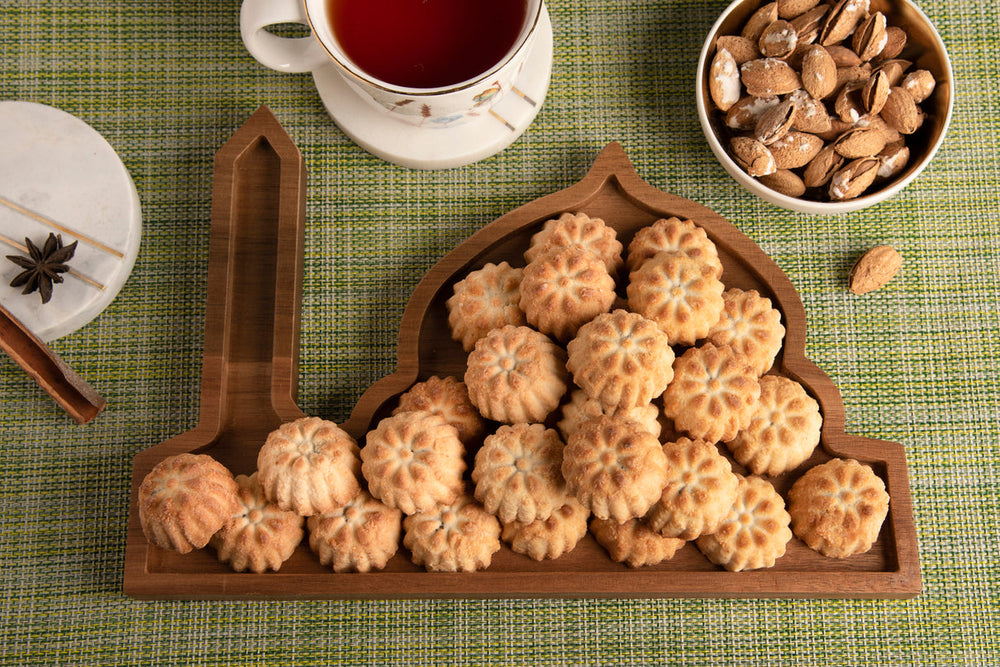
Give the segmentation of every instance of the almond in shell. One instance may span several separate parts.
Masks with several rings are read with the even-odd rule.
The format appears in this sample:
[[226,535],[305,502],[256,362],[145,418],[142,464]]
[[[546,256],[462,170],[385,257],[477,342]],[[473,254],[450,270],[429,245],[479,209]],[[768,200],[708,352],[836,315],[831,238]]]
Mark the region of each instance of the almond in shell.
[[766,27],[778,19],[777,2],[771,2],[762,6],[749,18],[740,35],[755,43],[759,40],[760,36]]
[[855,29],[858,23],[868,12],[870,5],[869,0],[839,0],[831,9],[820,35],[819,40],[824,46],[839,43],[849,36]]
[[774,159],[776,169],[796,169],[809,163],[823,147],[823,140],[812,134],[794,131],[790,131],[768,147]]
[[828,52],[835,62],[837,67],[852,67],[862,65],[862,61],[853,50],[841,44],[833,44],[825,46]]
[[936,85],[935,79],[932,73],[924,68],[910,73],[903,80],[900,86],[909,93],[915,102],[919,104],[927,99],[932,93]]
[[880,115],[890,126],[903,134],[912,134],[923,124],[923,112],[916,104],[913,98],[903,87],[898,86],[891,88],[885,104]]
[[744,63],[740,68],[741,79],[749,94],[755,97],[762,97],[766,98],[793,92],[801,87],[801,81],[797,72],[790,66],[782,60],[771,58],[761,58]]
[[750,96],[745,96],[738,101],[726,114],[725,122],[728,127],[734,130],[748,132],[754,130],[762,114],[782,101],[778,97],[764,98],[758,98]]
[[725,49],[730,53],[738,65],[742,65],[743,63],[761,57],[756,44],[748,39],[738,35],[719,36],[716,42],[717,49]]
[[849,83],[863,83],[870,77],[872,70],[870,63],[863,63],[857,66],[837,67],[837,88]]
[[832,177],[845,163],[845,158],[835,151],[831,143],[823,148],[806,167],[803,173],[803,180],[806,187],[811,188],[821,187],[829,182]]
[[803,86],[811,96],[819,100],[826,98],[836,90],[837,78],[837,66],[827,50],[819,45],[811,45],[802,58],[802,73],[801,78]]
[[876,114],[868,114],[861,117],[854,125],[857,127],[865,127],[878,130],[883,136],[887,145],[902,139],[903,135],[886,123],[882,117]]
[[831,200],[838,201],[853,199],[864,193],[875,179],[881,161],[874,157],[863,157],[852,161],[833,174],[829,187],[829,193]]
[[806,187],[802,179],[791,170],[783,169],[778,170],[771,174],[763,176],[759,178],[760,182],[769,188],[787,196],[794,197],[800,197],[805,193]]
[[709,73],[709,93],[717,108],[724,112],[728,111],[741,98],[741,85],[739,71],[739,67],[727,49],[720,48],[714,56]]
[[772,144],[786,135],[795,121],[797,110],[795,103],[789,99],[782,102],[763,113],[755,127],[754,134],[758,141],[767,146]]
[[835,141],[833,145],[836,152],[848,159],[875,156],[885,147],[885,137],[877,129],[856,127],[843,134]]
[[887,36],[886,43],[881,52],[877,57],[877,60],[882,61],[897,58],[906,46],[907,40],[907,34],[903,29],[897,26],[888,26],[886,30]]
[[737,136],[732,139],[730,146],[736,161],[750,176],[757,177],[768,175],[776,171],[775,160],[770,150],[760,142],[750,137]]
[[812,44],[818,37],[825,20],[826,15],[830,8],[830,6],[824,3],[816,6],[791,20],[792,25],[796,30],[800,44]]
[[863,254],[855,263],[850,272],[848,280],[848,287],[851,292],[858,295],[869,293],[886,285],[898,274],[903,262],[903,258],[899,252],[889,245],[880,245],[872,248]]
[[854,51],[862,61],[867,62],[880,55],[888,40],[886,16],[882,12],[876,11],[865,19],[855,32],[852,41],[852,46]]
[[824,104],[810,95],[806,90],[798,90],[789,95],[788,99],[796,105],[796,112],[791,129],[810,133],[819,134],[829,131],[832,125],[830,117]]
[[883,108],[888,96],[889,91],[891,87],[889,83],[888,78],[884,71],[876,70],[865,83],[861,92],[861,97],[863,105],[869,114],[878,114]]
[[786,58],[794,52],[798,43],[798,36],[793,26],[787,21],[779,19],[765,28],[758,41],[758,47],[763,57],[780,58]]
[[791,19],[797,17],[810,10],[819,4],[819,0],[777,0],[777,10],[779,18],[786,19]]
[[835,112],[840,119],[846,123],[856,123],[864,114],[864,108],[860,97],[860,93],[863,84],[855,82],[846,84],[842,87],[837,95],[834,105]]
[[878,156],[880,160],[880,166],[877,173],[878,179],[888,179],[893,177],[900,173],[909,162],[910,152],[903,139],[888,145],[882,150]]

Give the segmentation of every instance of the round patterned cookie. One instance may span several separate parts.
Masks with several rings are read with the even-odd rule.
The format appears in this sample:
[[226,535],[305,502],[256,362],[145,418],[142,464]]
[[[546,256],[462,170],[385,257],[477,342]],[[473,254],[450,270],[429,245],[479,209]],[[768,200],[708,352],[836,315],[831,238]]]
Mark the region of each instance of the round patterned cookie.
[[887,514],[890,499],[882,479],[868,466],[852,459],[832,459],[826,463],[813,467],[794,483],[789,493],[789,509],[794,533],[811,548],[828,557],[845,558],[868,551],[876,541]]
[[748,425],[760,395],[760,385],[756,373],[743,358],[736,355],[732,348],[706,343],[699,347],[689,349],[674,362],[674,378],[663,394],[664,414],[674,420],[675,427],[695,439],[701,439],[711,443],[735,438],[740,429]]
[[623,310],[616,310],[597,317],[579,329],[578,336],[569,342],[567,367],[577,385],[607,408],[617,407],[628,408],[645,406],[662,393],[673,377],[674,354],[667,337],[655,323],[640,315]]
[[207,546],[212,536],[239,510],[238,486],[229,470],[210,456],[185,453],[166,458],[155,466],[145,477],[138,490],[138,508],[141,527],[148,540],[159,547],[184,553]]
[[367,572],[384,568],[391,557],[397,552],[401,533],[402,514],[399,510],[390,508],[363,491],[345,505],[323,514],[309,517],[307,521],[310,547],[319,557],[321,564],[332,567],[335,572]]
[[500,550],[500,525],[498,519],[484,510],[478,503],[468,496],[461,496],[455,503],[415,514],[404,519],[404,546],[410,550],[413,562],[431,571],[442,572],[470,572],[489,568],[493,554]]
[[626,290],[630,309],[654,321],[666,333],[671,344],[693,345],[697,340],[705,337],[711,328],[718,320],[722,311],[724,286],[716,276],[704,272],[700,264],[686,255],[678,252],[660,252],[643,262],[639,268],[630,274]]
[[595,538],[608,553],[612,560],[623,563],[633,568],[656,565],[672,558],[685,543],[682,539],[664,536],[652,530],[637,518],[621,523],[615,521],[595,518],[591,520],[590,529]]
[[527,263],[533,262],[535,258],[555,248],[562,248],[578,246],[594,254],[602,260],[610,274],[614,275],[622,264],[622,244],[618,241],[615,229],[609,226],[601,218],[591,218],[587,214],[565,212],[558,218],[547,221],[541,231],[532,236],[529,249],[524,253],[524,258]]
[[734,439],[726,443],[736,460],[754,474],[775,476],[793,469],[808,459],[820,441],[822,419],[818,404],[798,382],[782,376],[766,375],[760,379],[760,397],[751,415],[749,424],[739,432]]
[[789,528],[790,518],[782,498],[770,483],[759,477],[744,477],[740,476],[736,502],[716,532],[698,538],[695,543],[705,556],[714,563],[730,571],[740,571],[771,567],[785,552],[792,535]]
[[568,492],[573,495],[597,518],[610,518],[620,522],[643,516],[659,498],[666,481],[666,458],[658,439],[646,431],[638,423],[616,416],[601,416],[583,423],[568,441],[563,453],[562,470]]
[[415,384],[406,392],[400,396],[399,403],[392,414],[413,411],[426,411],[440,415],[450,424],[457,429],[459,438],[466,444],[481,437],[485,429],[485,423],[478,411],[469,398],[468,391],[465,383],[452,376],[444,377],[432,376],[425,381]]
[[658,502],[653,506],[645,518],[646,524],[653,530],[665,536],[691,540],[716,531],[735,503],[739,479],[733,472],[729,460],[720,454],[716,445],[703,441],[680,438],[676,441],[664,443],[663,448],[667,461],[667,483]]
[[564,445],[557,432],[540,424],[501,425],[494,434],[487,436],[476,454],[471,477],[475,487],[475,498],[482,503],[487,512],[494,514],[504,523],[516,520],[527,523],[545,519],[565,502],[566,491],[561,469]]
[[674,217],[661,219],[637,231],[629,245],[627,256],[627,267],[630,272],[636,271],[644,262],[660,252],[680,252],[690,257],[698,263],[704,272],[717,278],[721,276],[723,269],[716,246],[708,237],[704,229],[690,220],[684,220]]
[[439,415],[424,411],[414,411],[401,413],[382,419],[376,428],[367,434],[365,446],[361,449],[362,473],[367,482],[371,494],[389,507],[398,509],[407,514],[431,510],[436,506],[453,503],[464,490],[462,476],[466,468],[463,445],[455,428]]
[[215,549],[220,561],[228,563],[235,571],[242,572],[248,570],[259,574],[268,570],[278,571],[283,563],[291,557],[304,535],[303,517],[292,511],[282,510],[266,498],[255,471],[251,476],[240,475],[235,478],[238,488],[239,509],[212,538],[210,543]]
[[360,467],[357,442],[333,422],[314,417],[305,417],[284,424],[270,433],[258,454],[257,463],[260,483],[267,497],[281,509],[293,511],[304,516],[321,513],[345,503],[355,496],[360,489],[359,481]]
[[618,415],[636,422],[655,436],[659,437],[662,427],[659,420],[659,409],[651,403],[640,406],[627,408],[611,407],[605,407],[596,399],[589,396],[584,390],[576,388],[570,391],[570,400],[563,404],[561,412],[561,418],[556,425],[565,441],[582,423],[592,418],[604,415]]
[[582,538],[586,535],[589,513],[575,498],[567,497],[565,504],[555,510],[548,518],[528,523],[516,521],[503,524],[501,536],[502,540],[508,543],[513,551],[527,556],[537,561],[555,559],[573,550]]
[[567,341],[575,335],[580,326],[602,313],[609,311],[615,299],[615,282],[600,258],[588,251],[578,247],[556,248],[538,256],[525,267],[520,289],[519,305],[529,323],[540,331],[562,341]]
[[528,327],[507,326],[491,332],[479,341],[469,357],[464,379],[472,402],[486,418],[507,423],[542,423],[548,415],[558,407],[567,388],[566,352],[545,335]]
[[446,302],[449,323],[453,339],[461,343],[466,352],[470,352],[478,340],[494,329],[507,325],[524,325],[527,321],[519,306],[520,291],[523,269],[511,267],[506,261],[498,264],[487,263],[480,269],[470,272],[465,278],[454,285],[453,294]]
[[781,313],[772,307],[770,299],[763,297],[755,290],[745,291],[734,287],[723,294],[723,310],[719,320],[709,329],[707,339],[717,345],[728,345],[747,359],[754,368],[758,375],[763,375],[771,368],[782,345],[785,330],[781,322]]

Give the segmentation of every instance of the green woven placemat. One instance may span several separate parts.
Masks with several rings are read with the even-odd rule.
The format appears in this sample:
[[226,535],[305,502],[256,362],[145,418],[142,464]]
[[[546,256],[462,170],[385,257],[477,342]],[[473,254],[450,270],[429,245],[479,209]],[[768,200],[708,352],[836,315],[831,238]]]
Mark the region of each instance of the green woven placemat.
[[[1000,367],[998,136],[997,4],[964,0],[923,2],[949,48],[955,69],[956,110],[950,133],[936,160],[907,190],[881,206],[841,217],[807,217],[767,206],[739,189],[713,158],[700,132],[691,95],[700,41],[726,3],[688,0],[550,0],[556,52],[548,100],[531,128],[504,153],[474,165],[449,171],[414,172],[381,162],[352,145],[329,120],[308,75],[282,75],[261,67],[245,52],[238,36],[238,2],[14,1],[0,4],[0,98],[43,102],[77,115],[106,136],[130,170],[142,200],[145,236],[134,272],[118,298],[93,323],[53,344],[68,363],[103,393],[109,406],[93,424],[77,428],[14,364],[0,362],[0,597],[0,659],[6,664],[523,664],[987,664],[998,650],[997,518],[1000,514],[997,371]],[[776,260],[802,295],[809,319],[808,354],[842,389],[849,433],[903,442],[908,459],[925,592],[913,600],[566,600],[311,602],[136,602],[121,593],[131,460],[135,452],[193,427],[197,421],[213,154],[261,102],[270,106],[306,156],[309,180],[299,402],[304,411],[342,422],[363,390],[394,369],[396,331],[406,299],[425,270],[475,230],[508,210],[578,181],[607,141],[621,141],[641,176],[657,187],[708,205],[735,223]],[[860,299],[844,291],[847,269],[864,248],[880,243],[894,244],[907,258],[901,275],[883,290]]]

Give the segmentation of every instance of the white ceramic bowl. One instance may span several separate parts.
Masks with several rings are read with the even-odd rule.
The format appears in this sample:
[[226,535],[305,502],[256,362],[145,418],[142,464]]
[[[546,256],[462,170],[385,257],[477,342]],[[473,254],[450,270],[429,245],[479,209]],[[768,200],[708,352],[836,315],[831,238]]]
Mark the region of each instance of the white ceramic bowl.
[[856,211],[879,203],[891,197],[912,182],[930,162],[944,139],[951,118],[953,105],[953,75],[950,61],[942,39],[926,15],[909,0],[871,0],[871,11],[879,10],[886,14],[889,24],[903,27],[908,34],[908,44],[902,56],[914,61],[913,69],[926,69],[932,72],[937,82],[933,95],[921,105],[927,115],[924,126],[906,140],[912,154],[909,164],[901,173],[881,185],[877,183],[863,196],[849,200],[832,202],[809,198],[809,191],[800,198],[788,196],[771,189],[746,173],[729,154],[724,146],[731,134],[711,101],[708,90],[708,76],[717,38],[721,35],[738,34],[746,20],[767,0],[736,0],[729,5],[709,31],[698,61],[695,92],[698,115],[709,146],[727,172],[740,184],[765,201],[787,209],[810,214],[830,215]]

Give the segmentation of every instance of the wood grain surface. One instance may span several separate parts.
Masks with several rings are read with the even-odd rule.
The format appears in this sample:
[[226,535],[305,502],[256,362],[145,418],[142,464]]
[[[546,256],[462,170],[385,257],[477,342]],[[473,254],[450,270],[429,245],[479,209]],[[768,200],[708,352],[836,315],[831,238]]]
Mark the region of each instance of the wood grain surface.
[[[235,574],[208,548],[182,556],[147,544],[142,533],[135,504],[138,485],[153,466],[168,455],[191,451],[212,454],[237,473],[250,473],[267,432],[280,423],[302,415],[294,403],[300,277],[292,287],[276,276],[301,275],[302,211],[305,193],[302,161],[274,118],[259,111],[221,151],[217,160],[201,417],[197,428],[144,451],[135,457],[124,589],[131,596],[146,598],[253,598],[576,597],[801,597],[900,598],[919,594],[921,583],[905,456],[901,444],[855,437],[844,432],[844,407],[836,386],[804,354],[807,331],[804,307],[789,279],[769,257],[737,228],[707,207],[656,189],[638,177],[620,144],[608,144],[584,178],[574,186],[525,204],[479,230],[430,269],[414,291],[401,321],[397,370],[364,392],[344,427],[362,445],[365,434],[394,408],[400,394],[418,381],[433,375],[463,375],[466,355],[449,333],[445,303],[456,281],[487,262],[506,260],[519,266],[531,237],[546,221],[568,210],[602,218],[615,228],[626,247],[636,230],[666,216],[688,217],[703,227],[719,249],[725,286],[759,290],[783,313],[786,342],[773,370],[799,381],[819,401],[824,420],[820,447],[802,467],[771,480],[782,494],[806,469],[834,457],[853,457],[872,466],[885,482],[891,498],[889,515],[871,551],[842,561],[821,556],[793,537],[784,556],[768,569],[733,574],[713,565],[689,542],[669,562],[636,570],[612,561],[590,535],[562,558],[539,563],[503,547],[486,571],[471,573],[428,573],[411,563],[403,547],[381,572],[338,574],[322,566],[304,542],[276,574]],[[246,264],[274,267],[235,290]]]

